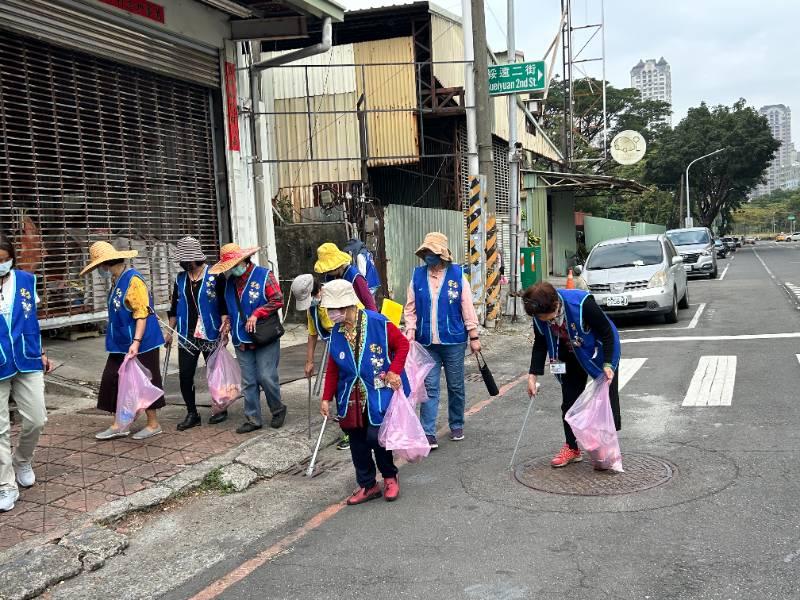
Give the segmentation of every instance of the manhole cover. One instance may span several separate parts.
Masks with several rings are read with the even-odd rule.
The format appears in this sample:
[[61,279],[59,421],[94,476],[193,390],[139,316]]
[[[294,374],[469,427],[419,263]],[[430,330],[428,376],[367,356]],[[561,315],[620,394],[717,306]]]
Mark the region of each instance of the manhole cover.
[[675,472],[675,467],[663,459],[643,454],[625,453],[623,457],[624,474],[607,471],[595,471],[588,461],[572,464],[566,467],[555,469],[550,466],[551,457],[540,457],[521,464],[515,471],[515,478],[524,485],[533,489],[556,494],[590,496],[614,495],[625,494],[646,490],[664,484],[672,478]]

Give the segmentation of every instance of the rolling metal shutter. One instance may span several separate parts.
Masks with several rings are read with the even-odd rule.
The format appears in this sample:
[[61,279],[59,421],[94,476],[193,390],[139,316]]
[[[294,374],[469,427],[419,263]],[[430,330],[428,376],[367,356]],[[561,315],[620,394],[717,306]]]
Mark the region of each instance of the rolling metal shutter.
[[211,119],[211,92],[206,88],[2,31],[0,43],[0,230],[14,239],[20,268],[31,270],[39,275],[40,314],[46,328],[105,318],[107,285],[96,273],[82,278],[77,274],[87,261],[89,244],[98,240],[110,240],[119,248],[137,249],[141,256],[133,262],[151,285],[158,306],[166,306],[176,266],[169,257],[176,241],[185,234],[198,237],[210,258],[218,251],[217,213]]
[[218,49],[199,45],[150,27],[145,27],[110,11],[71,0],[1,0],[0,5],[0,27],[52,43],[161,73],[184,80],[219,88],[220,70]]

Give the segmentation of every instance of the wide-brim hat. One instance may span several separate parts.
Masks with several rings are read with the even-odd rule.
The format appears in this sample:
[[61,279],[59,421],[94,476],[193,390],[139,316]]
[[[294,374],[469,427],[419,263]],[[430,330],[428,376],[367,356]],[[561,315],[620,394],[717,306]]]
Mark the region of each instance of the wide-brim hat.
[[342,279],[338,279],[325,284],[322,289],[321,298],[321,306],[326,309],[335,309],[346,308],[359,305],[359,301],[352,284],[346,280]]
[[342,251],[333,243],[323,243],[317,250],[318,259],[315,264],[314,269],[316,273],[327,273],[338,269],[344,266],[352,264],[352,257],[347,253]]
[[301,274],[294,279],[290,289],[295,299],[296,307],[297,311],[305,311],[311,306],[312,298],[312,292],[314,284],[314,279],[312,274]]
[[129,259],[138,256],[138,251],[135,250],[123,251],[116,250],[109,242],[103,241],[93,243],[89,250],[89,255],[90,261],[79,274],[82,276],[90,272],[105,262],[121,259]]
[[206,256],[203,252],[199,241],[195,237],[187,236],[177,242],[176,254],[175,258],[177,262],[192,262],[199,261],[203,262],[207,260]]
[[427,234],[421,246],[417,249],[416,254],[419,258],[424,258],[425,251],[429,251],[439,256],[444,260],[448,262],[453,262],[453,256],[449,249],[448,240],[445,234],[438,232],[432,232]]
[[220,250],[220,261],[214,265],[209,270],[209,274],[221,274],[233,268],[246,259],[260,251],[260,247],[253,247],[244,249],[235,243],[230,243],[223,246]]

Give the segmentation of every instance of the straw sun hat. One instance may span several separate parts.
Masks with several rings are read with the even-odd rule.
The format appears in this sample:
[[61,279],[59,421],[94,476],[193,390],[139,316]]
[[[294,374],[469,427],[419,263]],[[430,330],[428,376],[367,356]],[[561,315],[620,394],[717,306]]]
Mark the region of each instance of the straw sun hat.
[[432,232],[427,234],[421,246],[417,249],[416,254],[419,258],[424,258],[425,252],[429,251],[439,256],[444,260],[449,262],[453,262],[453,257],[449,249],[447,236],[439,232]]
[[316,273],[327,273],[338,269],[344,266],[352,264],[352,257],[347,253],[342,251],[333,243],[323,243],[317,250],[318,259],[315,264],[314,269]]
[[121,259],[129,259],[138,256],[138,251],[134,250],[126,251],[117,251],[109,242],[103,241],[98,241],[91,245],[89,252],[89,257],[90,261],[80,273],[80,276],[87,274],[105,262]]
[[223,246],[220,251],[220,261],[209,269],[209,274],[220,274],[228,271],[246,259],[260,251],[260,247],[255,247],[243,249],[236,243],[230,243]]
[[321,306],[326,309],[338,309],[359,305],[359,300],[351,283],[343,279],[338,279],[325,284],[322,288],[321,301]]

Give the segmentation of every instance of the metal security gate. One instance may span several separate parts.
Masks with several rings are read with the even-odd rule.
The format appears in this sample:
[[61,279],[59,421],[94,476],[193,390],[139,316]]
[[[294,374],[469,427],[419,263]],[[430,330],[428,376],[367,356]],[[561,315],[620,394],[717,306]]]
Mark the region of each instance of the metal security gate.
[[215,256],[219,244],[211,117],[211,89],[2,31],[0,35],[0,230],[15,239],[19,266],[39,275],[40,316],[46,328],[104,319],[107,285],[96,273],[83,278],[77,276],[88,257],[88,245],[97,240],[109,240],[118,247],[138,250],[140,258],[133,261],[151,285],[158,306],[165,306],[169,298],[171,275],[177,269],[170,256],[175,243],[182,235],[197,235],[209,256]]

